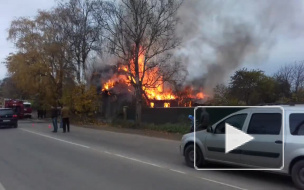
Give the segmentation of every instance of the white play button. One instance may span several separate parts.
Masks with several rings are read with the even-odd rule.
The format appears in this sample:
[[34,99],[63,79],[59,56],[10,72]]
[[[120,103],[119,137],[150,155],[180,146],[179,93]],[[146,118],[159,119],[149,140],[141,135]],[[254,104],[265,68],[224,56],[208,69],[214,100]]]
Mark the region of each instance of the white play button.
[[225,129],[226,133],[225,136],[225,153],[229,153],[229,152],[246,143],[254,139],[252,136],[247,134],[240,130],[239,130],[227,123],[225,123]]

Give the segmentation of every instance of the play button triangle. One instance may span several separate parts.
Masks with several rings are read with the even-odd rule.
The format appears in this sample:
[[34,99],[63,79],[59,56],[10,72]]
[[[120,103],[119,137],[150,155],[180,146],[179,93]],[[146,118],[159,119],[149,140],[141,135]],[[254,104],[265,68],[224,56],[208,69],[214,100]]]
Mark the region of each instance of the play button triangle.
[[225,153],[228,153],[233,150],[254,139],[255,138],[250,135],[249,135],[238,129],[227,123],[225,123],[225,132],[226,130],[225,138]]

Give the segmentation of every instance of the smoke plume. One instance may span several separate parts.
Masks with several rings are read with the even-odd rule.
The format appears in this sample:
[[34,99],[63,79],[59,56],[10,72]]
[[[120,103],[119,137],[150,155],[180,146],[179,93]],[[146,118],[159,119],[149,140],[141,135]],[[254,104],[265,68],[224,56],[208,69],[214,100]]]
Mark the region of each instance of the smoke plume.
[[228,83],[229,77],[233,72],[246,64],[260,64],[267,59],[271,49],[279,38],[292,38],[299,37],[304,29],[302,20],[303,16],[303,5],[302,1],[294,0],[283,1],[273,0],[258,0],[254,1],[232,0],[185,0],[178,14],[182,22],[177,30],[177,34],[183,38],[182,46],[175,54],[182,58],[187,67],[188,72],[187,83],[198,85],[204,88],[206,93],[212,95],[213,88],[218,84],[223,83]]

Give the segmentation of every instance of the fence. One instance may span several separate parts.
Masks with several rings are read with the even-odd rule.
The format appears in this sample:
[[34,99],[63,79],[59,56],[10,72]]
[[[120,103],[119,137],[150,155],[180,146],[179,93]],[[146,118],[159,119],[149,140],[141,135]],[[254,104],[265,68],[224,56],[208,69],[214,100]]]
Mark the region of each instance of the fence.
[[[194,108],[174,108],[170,107],[172,108],[146,108],[142,109],[142,122],[147,123],[161,124],[170,123],[178,123],[189,122],[188,119],[188,115],[194,115]],[[210,123],[211,125],[230,114],[240,110],[241,108],[207,108],[206,110],[209,114],[210,119]],[[127,112],[127,119],[130,120],[135,120],[135,109],[128,109]],[[201,113],[201,109],[197,109],[196,116],[198,120]]]

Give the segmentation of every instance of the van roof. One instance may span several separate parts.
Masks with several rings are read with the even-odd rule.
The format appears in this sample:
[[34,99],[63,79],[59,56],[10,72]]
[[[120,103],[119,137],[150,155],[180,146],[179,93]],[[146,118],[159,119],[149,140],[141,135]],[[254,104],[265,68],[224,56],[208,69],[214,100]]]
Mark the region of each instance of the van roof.
[[295,105],[277,105],[265,106],[253,107],[249,107],[244,109],[234,113],[243,113],[247,112],[248,108],[249,109],[252,111],[258,111],[267,109],[264,107],[266,107],[272,111],[274,111],[275,112],[277,108],[281,108],[285,110],[283,111],[303,111],[304,113],[304,104],[299,104]]
[[298,104],[294,105],[283,105],[279,107],[281,107],[286,111],[294,111],[292,110],[296,111],[300,111],[303,110],[304,112],[304,104]]

